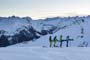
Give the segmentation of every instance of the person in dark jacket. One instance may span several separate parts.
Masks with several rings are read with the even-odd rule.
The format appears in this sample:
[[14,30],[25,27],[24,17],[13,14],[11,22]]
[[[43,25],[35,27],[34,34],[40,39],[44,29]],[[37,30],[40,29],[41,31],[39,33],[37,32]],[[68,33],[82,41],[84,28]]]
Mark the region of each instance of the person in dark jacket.
[[49,41],[50,45],[48,46],[52,47],[52,43],[53,39],[52,41],[52,36],[49,36]]
[[73,41],[73,39],[70,39],[70,36],[67,36],[66,39],[66,47],[68,47],[69,43],[69,41]]
[[60,40],[59,38],[60,46],[61,48],[62,46],[62,39],[63,37],[64,36],[60,35]]
[[53,40],[54,44],[54,47],[56,47],[57,37],[56,35]]

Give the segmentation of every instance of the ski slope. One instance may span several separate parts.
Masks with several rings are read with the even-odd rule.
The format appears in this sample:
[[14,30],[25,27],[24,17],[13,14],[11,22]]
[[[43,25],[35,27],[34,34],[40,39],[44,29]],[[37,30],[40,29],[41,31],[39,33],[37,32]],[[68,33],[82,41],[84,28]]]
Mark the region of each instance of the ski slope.
[[19,48],[17,47],[8,47],[6,48],[0,48],[0,60],[90,60],[90,48],[82,48],[78,47],[80,48],[74,47],[73,49],[72,47],[68,48],[49,48],[35,47],[22,47],[24,48],[20,47]]
[[[27,42],[26,44],[24,43],[17,44],[15,45],[10,46],[13,47],[30,47],[34,46],[45,47],[49,47],[49,36],[53,36],[51,37],[57,36],[57,39],[59,39],[60,35],[63,35],[63,39],[66,39],[66,35],[67,37],[69,35],[71,39],[75,39],[73,40],[75,41],[69,42],[69,47],[76,47],[81,46],[79,45],[86,46],[82,44],[84,43],[82,42],[86,42],[87,45],[88,42],[88,47],[90,47],[90,42],[89,38],[90,40],[89,34],[90,36],[90,27],[89,29],[90,23],[90,17],[88,18],[84,18],[85,22],[81,24],[81,26],[80,25],[73,25],[68,27],[64,29],[62,29],[53,34],[49,34],[44,36],[42,36],[38,39],[34,41]],[[82,26],[84,28],[84,32],[83,36],[85,36],[83,38],[79,37],[81,36],[81,27]],[[63,47],[65,47],[66,43],[63,43]],[[58,47],[59,45],[59,43],[55,43],[57,44]]]

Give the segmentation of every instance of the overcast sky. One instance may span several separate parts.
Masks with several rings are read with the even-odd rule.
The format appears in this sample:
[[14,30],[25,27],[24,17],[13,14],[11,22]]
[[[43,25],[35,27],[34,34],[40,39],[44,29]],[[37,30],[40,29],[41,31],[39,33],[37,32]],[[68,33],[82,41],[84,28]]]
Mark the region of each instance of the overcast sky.
[[57,16],[68,16],[81,15],[85,15],[90,14],[90,0],[0,0],[0,16],[9,16],[13,15],[20,16],[29,16],[35,19],[40,18],[50,17]]

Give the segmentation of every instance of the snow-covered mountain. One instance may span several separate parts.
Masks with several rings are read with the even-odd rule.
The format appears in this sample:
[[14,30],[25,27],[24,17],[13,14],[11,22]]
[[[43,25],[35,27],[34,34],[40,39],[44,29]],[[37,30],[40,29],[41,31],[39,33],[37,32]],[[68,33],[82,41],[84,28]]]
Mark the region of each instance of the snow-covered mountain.
[[0,17],[0,30],[5,30],[8,34],[11,33],[12,34],[13,32],[14,34],[17,29],[23,27],[21,26],[26,26],[30,23],[27,21],[31,21],[32,19],[28,17],[21,18],[19,17],[12,16],[10,17]]
[[[4,30],[8,32],[9,33],[15,33],[16,30],[21,29],[21,28],[26,26],[26,28],[29,24],[31,26],[38,31],[47,30],[56,30],[59,29],[57,30],[64,28],[68,26],[70,26],[74,24],[80,24],[82,21],[82,17],[71,17],[63,18],[57,17],[44,19],[38,20],[33,20],[29,17],[22,17],[22,18],[14,16],[10,16],[12,17],[0,17],[0,30]],[[12,28],[12,29],[11,30],[11,28]]]
[[[29,17],[24,17],[20,18],[20,17],[13,16],[11,17],[0,17],[0,28],[1,32],[4,31],[5,31],[4,34],[8,36],[9,35],[10,35],[9,39],[10,41],[15,40],[16,42],[17,43],[18,43],[18,41],[22,40],[21,42],[25,41],[23,39],[29,38],[27,40],[27,41],[32,40],[34,39],[35,41],[33,42],[31,41],[27,44],[26,45],[21,43],[22,44],[17,44],[17,47],[18,45],[21,46],[49,46],[49,42],[48,40],[49,36],[50,36],[54,37],[56,34],[58,40],[59,38],[60,37],[58,36],[63,35],[63,39],[65,39],[67,35],[71,36],[69,37],[74,39],[74,40],[71,44],[70,42],[70,46],[79,46],[88,44],[89,47],[89,32],[90,34],[89,29],[89,22],[90,16],[82,17],[77,17],[79,16],[73,17],[62,17],[64,18],[58,17],[48,18],[44,19],[34,20]],[[22,35],[25,38],[21,39]]]

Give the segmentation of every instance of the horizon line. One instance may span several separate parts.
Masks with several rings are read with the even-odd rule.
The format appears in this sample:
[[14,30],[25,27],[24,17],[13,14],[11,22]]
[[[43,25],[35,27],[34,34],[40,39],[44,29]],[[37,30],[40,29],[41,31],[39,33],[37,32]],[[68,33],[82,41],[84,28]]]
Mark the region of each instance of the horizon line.
[[40,17],[36,18],[34,18],[30,16],[26,16],[28,15],[24,16],[14,15],[2,16],[0,16],[1,17],[8,17],[6,18],[10,17],[15,16],[13,17],[18,17],[22,18],[25,17],[29,17],[29,18],[37,20],[38,19],[44,19],[48,18],[61,17],[61,18],[68,17],[74,17],[78,16],[79,17],[90,16],[89,14],[85,15],[74,15],[70,16],[72,15],[64,16],[54,16],[42,17],[38,18]]

